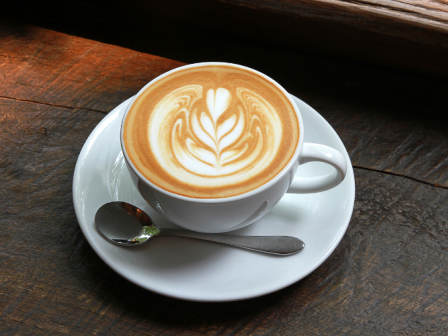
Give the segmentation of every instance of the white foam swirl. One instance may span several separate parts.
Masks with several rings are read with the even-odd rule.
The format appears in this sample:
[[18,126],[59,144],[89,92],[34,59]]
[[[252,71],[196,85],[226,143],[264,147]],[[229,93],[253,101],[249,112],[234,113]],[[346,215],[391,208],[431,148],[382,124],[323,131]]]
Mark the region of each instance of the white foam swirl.
[[[225,88],[209,89],[206,94],[207,111],[200,111],[194,104],[203,98],[201,85],[188,85],[173,91],[164,97],[155,107],[151,115],[148,126],[150,147],[156,159],[166,172],[184,183],[200,186],[223,186],[239,183],[252,177],[267,167],[277,154],[282,136],[282,124],[278,114],[270,103],[257,93],[242,87],[237,88],[233,94]],[[228,111],[229,106],[236,99],[232,109]]]

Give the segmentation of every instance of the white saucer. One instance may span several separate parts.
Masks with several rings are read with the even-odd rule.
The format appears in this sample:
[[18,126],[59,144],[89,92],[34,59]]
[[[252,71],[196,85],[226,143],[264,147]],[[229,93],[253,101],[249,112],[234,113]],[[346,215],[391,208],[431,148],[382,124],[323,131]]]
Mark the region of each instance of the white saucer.
[[[132,184],[121,151],[119,137],[121,120],[129,99],[107,115],[94,130],[87,140],[79,156],[74,174],[73,197],[76,214],[82,231],[95,252],[115,271],[130,281],[146,289],[175,298],[198,301],[231,301],[256,297],[276,291],[296,282],[309,274],[325,261],[334,250],[344,235],[352,214],[355,196],[355,184],[352,166],[349,164],[346,178],[339,186],[329,191],[315,194],[300,195],[286,194],[269,214],[255,223],[233,233],[245,235],[287,235],[299,237],[307,244],[301,253],[287,257],[281,257],[253,252],[206,242],[174,237],[164,237],[156,239],[141,247],[131,248],[118,247],[107,242],[95,230],[93,219],[98,208],[106,202],[117,200],[129,202],[143,209],[161,226],[172,226],[149,207]],[[342,152],[350,162],[346,149],[335,131],[315,110],[300,100],[294,97],[302,115],[305,128],[305,141],[319,143],[331,146]],[[326,173],[329,166],[319,163],[310,163],[300,167],[298,174],[310,176]]]

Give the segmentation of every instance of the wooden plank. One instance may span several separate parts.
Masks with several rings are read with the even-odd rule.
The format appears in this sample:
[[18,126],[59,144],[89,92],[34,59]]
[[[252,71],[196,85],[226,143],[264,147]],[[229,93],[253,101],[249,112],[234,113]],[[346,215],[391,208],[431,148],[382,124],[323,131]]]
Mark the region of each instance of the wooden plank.
[[[0,195],[2,231],[0,242],[0,265],[2,277],[0,288],[2,300],[1,309],[4,318],[7,314],[6,325],[1,329],[11,335],[24,334],[46,335],[67,333],[67,326],[58,322],[64,313],[64,309],[60,308],[51,316],[51,323],[40,321],[33,322],[34,316],[42,316],[46,311],[45,298],[58,293],[54,291],[63,284],[72,281],[69,269],[74,266],[70,259],[80,240],[84,239],[76,222],[72,205],[71,188],[74,165],[83,143],[88,135],[105,114],[99,113],[8,99],[0,99],[1,131],[0,145],[2,149],[0,157],[0,178],[2,182]],[[14,285],[18,285],[19,291],[14,289]]]
[[[220,1],[263,10],[282,12],[291,15],[309,17],[346,23],[363,29],[420,41],[427,42],[431,31],[437,31],[448,33],[448,5],[443,1],[431,0],[427,1],[421,0],[407,0],[403,1],[391,0],[359,0],[355,1],[341,0],[263,0],[259,1],[249,0],[218,0]],[[447,40],[441,42],[446,46]]]
[[[392,0],[366,0],[358,1],[336,0],[265,0],[261,1],[245,0],[180,0],[150,1],[134,0],[109,2],[105,11],[103,0],[67,2],[18,0],[5,3],[0,14],[7,19],[13,18],[70,34],[123,46],[148,53],[189,62],[238,58],[248,44],[269,45],[269,49],[279,49],[293,54],[307,52],[375,64],[444,78],[448,78],[448,53],[446,23],[446,4],[442,1],[411,0],[407,2]],[[221,43],[229,40],[241,42],[228,50]],[[256,58],[264,58],[263,54],[257,53],[248,58],[252,61]]]
[[[342,112],[336,104],[332,109],[328,109],[328,105],[319,109],[320,102],[316,102],[318,110],[330,123],[340,136],[349,152],[353,165],[357,167],[371,169],[406,176],[438,186],[448,188],[448,134],[446,128],[442,125],[445,121],[425,115],[423,121],[421,115],[408,114],[404,118],[397,114],[397,110],[405,115],[408,111],[402,106],[393,111],[393,106],[385,107],[382,112],[365,108],[361,110],[344,107]],[[390,115],[386,111],[391,111]]]
[[3,25],[0,29],[0,69],[3,79],[0,88],[0,96],[46,103],[60,106],[79,107],[106,112],[134,94],[149,81],[161,74],[183,64],[175,61],[118,47],[34,27],[19,25]]

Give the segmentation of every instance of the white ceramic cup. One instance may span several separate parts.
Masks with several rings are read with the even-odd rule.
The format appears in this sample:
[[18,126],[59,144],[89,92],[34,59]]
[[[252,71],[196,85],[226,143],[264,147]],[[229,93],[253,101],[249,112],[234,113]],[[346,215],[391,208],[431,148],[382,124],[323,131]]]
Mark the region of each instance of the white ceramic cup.
[[[235,230],[251,224],[269,212],[285,193],[312,193],[325,191],[338,185],[346,177],[347,163],[344,156],[338,151],[325,145],[303,142],[305,129],[299,109],[288,93],[277,83],[267,76],[255,70],[242,66],[234,64],[214,62],[207,62],[188,65],[177,68],[161,75],[150,82],[140,90],[127,107],[122,124],[120,137],[122,149],[128,169],[135,184],[143,197],[153,209],[172,222],[184,228],[195,231],[202,232],[220,233]],[[126,116],[136,97],[140,95],[144,90],[162,78],[183,69],[208,65],[223,65],[232,66],[256,73],[275,85],[288,97],[297,115],[300,130],[299,139],[294,154],[283,170],[265,184],[251,191],[235,196],[225,198],[203,199],[194,198],[178,195],[165,190],[148,181],[136,168],[129,159],[123,140],[123,127]],[[317,161],[327,163],[335,168],[333,172],[327,175],[309,178],[302,178],[294,176],[298,166],[313,161]]]

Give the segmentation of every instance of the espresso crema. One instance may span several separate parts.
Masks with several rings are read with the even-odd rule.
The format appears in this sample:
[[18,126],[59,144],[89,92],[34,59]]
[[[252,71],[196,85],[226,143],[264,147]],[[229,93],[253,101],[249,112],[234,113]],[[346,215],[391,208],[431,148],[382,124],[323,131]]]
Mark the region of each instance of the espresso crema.
[[277,175],[288,163],[295,151],[299,138],[299,129],[298,120],[292,105],[282,91],[269,81],[254,72],[229,65],[204,65],[180,70],[156,81],[137,97],[124,120],[123,139],[127,155],[137,170],[152,183],[163,189],[176,194],[196,198],[221,198],[239,195],[261,186]]

